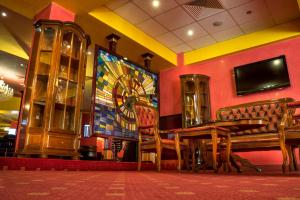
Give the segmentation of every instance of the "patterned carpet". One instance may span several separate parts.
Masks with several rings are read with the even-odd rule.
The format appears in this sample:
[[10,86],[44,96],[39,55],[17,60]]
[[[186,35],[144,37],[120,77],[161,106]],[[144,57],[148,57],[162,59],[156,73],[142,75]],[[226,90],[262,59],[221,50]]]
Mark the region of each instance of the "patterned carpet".
[[175,200],[212,200],[225,199],[236,200],[240,199],[247,200],[266,200],[270,199],[277,200],[300,200],[300,173],[283,175],[280,172],[272,174],[229,174],[224,173],[216,174],[210,172],[188,173],[178,173],[174,171],[164,171],[160,173],[153,171],[144,171],[140,172],[130,171],[24,171],[4,170],[0,172],[0,200],[36,200],[40,199],[47,200],[67,200],[71,199],[98,200],[114,200],[118,199],[123,200],[127,199],[132,200],[154,200],[158,199]]

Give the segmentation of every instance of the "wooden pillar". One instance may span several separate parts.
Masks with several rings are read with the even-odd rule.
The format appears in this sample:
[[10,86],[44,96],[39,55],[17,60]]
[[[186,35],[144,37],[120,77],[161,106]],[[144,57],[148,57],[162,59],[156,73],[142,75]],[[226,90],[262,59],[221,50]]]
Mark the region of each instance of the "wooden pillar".
[[117,43],[120,38],[118,35],[114,34],[111,34],[107,36],[106,39],[107,39],[109,43],[109,48],[108,46],[109,51],[114,52],[112,53],[116,53],[117,47]]
[[148,70],[150,70],[151,66],[151,62],[154,55],[153,55],[149,53],[146,53],[141,55],[144,59],[144,67]]
[[74,22],[75,20],[75,13],[66,9],[58,4],[54,2],[51,2],[51,3],[37,14],[35,15],[34,20],[35,21],[36,21],[40,19],[59,20],[60,21],[69,21]]

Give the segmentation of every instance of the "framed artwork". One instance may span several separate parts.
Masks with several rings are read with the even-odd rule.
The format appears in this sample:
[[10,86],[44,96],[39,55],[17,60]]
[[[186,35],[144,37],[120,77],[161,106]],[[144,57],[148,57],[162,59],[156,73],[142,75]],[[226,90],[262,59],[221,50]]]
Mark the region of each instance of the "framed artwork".
[[136,101],[143,101],[155,107],[158,107],[158,93],[157,95],[158,87],[158,75],[142,68],[132,62],[128,61],[117,55],[97,46],[96,45],[93,94],[94,92],[93,115],[93,135],[112,136],[137,140],[137,134],[133,106]]

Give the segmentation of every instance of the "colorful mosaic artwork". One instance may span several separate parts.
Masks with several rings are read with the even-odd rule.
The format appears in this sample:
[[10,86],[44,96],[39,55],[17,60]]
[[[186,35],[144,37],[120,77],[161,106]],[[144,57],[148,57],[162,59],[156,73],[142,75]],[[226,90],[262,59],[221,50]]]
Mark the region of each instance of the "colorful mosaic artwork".
[[133,64],[114,55],[110,54],[103,50],[99,50],[97,60],[98,64],[96,74],[96,86],[94,124],[94,134],[104,134],[123,137],[137,138],[135,120],[133,110],[133,104],[137,101],[143,101],[157,107],[157,83],[158,79],[157,75],[149,72]]

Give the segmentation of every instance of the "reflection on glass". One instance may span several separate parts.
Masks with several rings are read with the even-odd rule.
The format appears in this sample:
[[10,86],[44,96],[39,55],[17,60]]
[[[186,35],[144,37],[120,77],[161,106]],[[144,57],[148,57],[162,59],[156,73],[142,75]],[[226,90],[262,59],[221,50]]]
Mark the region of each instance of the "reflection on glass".
[[66,31],[65,33],[64,31],[62,46],[62,54],[69,55],[70,55],[71,49],[71,48],[72,32]]
[[77,84],[70,82],[69,83],[68,87],[67,100],[67,105],[71,106],[75,106],[76,100],[76,96]]
[[74,81],[77,82],[78,80],[78,73],[79,61],[77,60],[73,60],[72,58],[71,65],[69,79]]
[[44,36],[42,46],[42,50],[52,50],[54,41],[55,31],[53,28],[49,27],[44,27]]
[[48,80],[48,76],[42,75],[38,75],[37,78],[35,90],[35,100],[40,101],[45,101],[46,99],[47,90]]
[[77,59],[79,58],[79,54],[81,45],[81,42],[77,35],[74,34],[73,39],[73,43],[72,56],[73,58],[77,58]]
[[65,95],[66,89],[66,81],[59,79],[58,82],[56,97],[56,102],[59,103],[64,103],[65,101],[65,97],[66,93]]
[[51,58],[52,54],[51,52],[41,52],[40,55],[38,70],[38,74],[43,75],[48,75],[49,73],[50,66],[51,62]]

